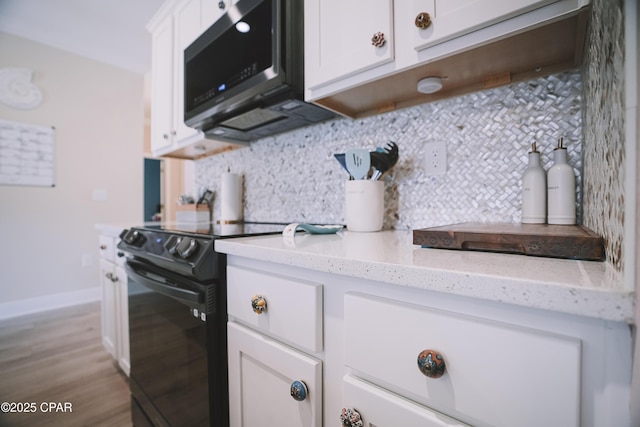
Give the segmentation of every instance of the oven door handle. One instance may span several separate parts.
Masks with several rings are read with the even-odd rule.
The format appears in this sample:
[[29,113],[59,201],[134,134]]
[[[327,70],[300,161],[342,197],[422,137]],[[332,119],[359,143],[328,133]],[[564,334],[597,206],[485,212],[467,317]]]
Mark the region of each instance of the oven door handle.
[[127,275],[140,284],[163,295],[188,303],[192,303],[202,304],[204,299],[202,293],[181,288],[162,282],[163,278],[156,274],[148,271],[143,264],[129,259],[125,264],[125,268]]

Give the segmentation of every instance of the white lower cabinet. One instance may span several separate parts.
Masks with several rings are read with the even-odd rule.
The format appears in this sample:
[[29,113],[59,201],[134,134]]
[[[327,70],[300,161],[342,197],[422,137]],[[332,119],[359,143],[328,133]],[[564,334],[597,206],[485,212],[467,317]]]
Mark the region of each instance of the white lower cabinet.
[[102,323],[102,344],[117,362],[122,371],[128,376],[130,371],[129,344],[128,315],[128,281],[126,273],[123,267],[124,259],[117,254],[117,237],[108,235],[100,235],[100,284],[102,291],[101,311]]
[[[452,295],[229,255],[228,259],[230,416],[233,427],[281,426],[340,426],[342,414],[357,412],[362,422],[345,426],[384,427],[416,426],[533,427],[629,427],[629,398],[631,367],[631,334],[627,324]],[[298,403],[290,397],[289,387],[296,380],[306,383],[309,399]],[[252,293],[264,297],[266,310],[259,315],[251,310]]]
[[[230,423],[232,427],[296,426],[305,427],[322,427],[322,362],[230,321],[228,325],[229,360]],[[302,382],[306,387],[306,397],[302,400],[295,400],[291,394],[291,385],[297,381]]]
[[117,344],[118,340],[117,333],[117,292],[116,285],[113,279],[115,271],[114,270],[115,267],[113,263],[100,258],[100,281],[102,292],[101,310],[102,318],[102,343],[106,350],[115,358],[117,357]]
[[384,389],[366,383],[350,375],[345,375],[344,380],[343,391],[345,406],[344,410],[347,417],[346,411],[359,415],[364,427],[390,426],[451,427],[469,427],[462,423],[440,413],[434,412],[407,399],[391,393]]
[[[317,352],[322,351],[323,339],[323,323],[322,286],[315,283],[272,274],[268,274],[250,269],[242,269],[229,266],[227,274],[230,285],[228,291],[228,311],[231,316],[248,326],[264,333],[292,346],[299,348],[307,352]],[[252,300],[257,296],[261,296],[264,305],[259,315],[253,308]]]
[[[235,427],[288,426],[293,427],[322,427],[323,390],[322,371],[322,361],[310,354],[320,354],[323,346],[323,286],[314,282],[247,268],[239,268],[231,265],[227,269],[229,322],[228,331],[230,412],[230,426]],[[303,391],[294,399],[291,389],[294,385]]]

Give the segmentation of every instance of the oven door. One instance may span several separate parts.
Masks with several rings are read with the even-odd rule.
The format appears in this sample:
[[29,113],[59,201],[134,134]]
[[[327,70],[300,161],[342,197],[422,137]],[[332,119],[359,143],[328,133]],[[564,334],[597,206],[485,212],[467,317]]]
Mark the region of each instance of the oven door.
[[[210,386],[209,369],[221,369],[213,365],[208,355],[218,347],[224,352],[227,344],[215,343],[216,338],[213,329],[214,312],[209,316],[193,307],[203,307],[202,303],[207,300],[206,291],[203,286],[185,279],[178,282],[174,278],[166,279],[167,274],[130,259],[125,266],[129,282],[129,317],[131,370],[130,379],[134,424],[143,425],[149,421],[156,426],[205,426],[214,425],[210,415],[210,408],[214,408],[214,391],[210,392]],[[225,382],[216,386],[227,387]]]

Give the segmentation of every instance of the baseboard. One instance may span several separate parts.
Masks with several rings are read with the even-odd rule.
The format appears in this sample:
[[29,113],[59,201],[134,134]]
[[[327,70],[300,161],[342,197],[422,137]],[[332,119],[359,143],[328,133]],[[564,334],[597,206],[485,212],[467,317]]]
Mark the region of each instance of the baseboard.
[[0,320],[62,308],[101,300],[101,287],[95,287],[86,289],[25,299],[0,303]]

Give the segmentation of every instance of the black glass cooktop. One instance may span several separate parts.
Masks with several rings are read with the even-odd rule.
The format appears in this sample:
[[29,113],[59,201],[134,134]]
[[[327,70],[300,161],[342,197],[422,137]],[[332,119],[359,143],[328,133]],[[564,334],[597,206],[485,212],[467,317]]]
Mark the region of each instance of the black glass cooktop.
[[207,222],[203,223],[197,222],[191,223],[162,223],[147,225],[143,227],[135,227],[145,229],[169,232],[178,234],[183,233],[195,234],[217,238],[224,238],[254,236],[260,235],[277,234],[282,232],[288,223],[266,222],[248,222],[224,224]]

